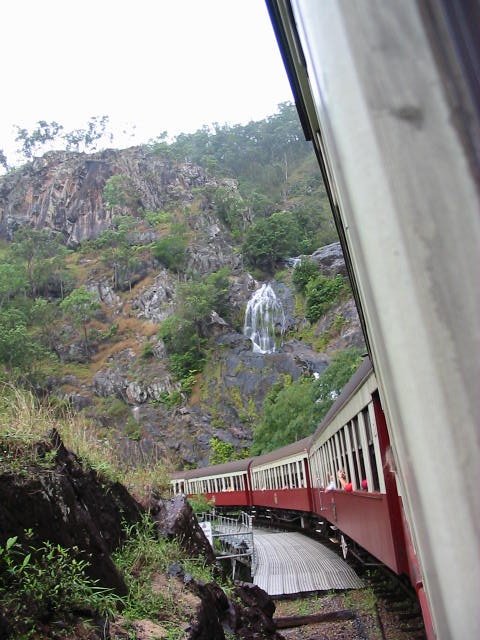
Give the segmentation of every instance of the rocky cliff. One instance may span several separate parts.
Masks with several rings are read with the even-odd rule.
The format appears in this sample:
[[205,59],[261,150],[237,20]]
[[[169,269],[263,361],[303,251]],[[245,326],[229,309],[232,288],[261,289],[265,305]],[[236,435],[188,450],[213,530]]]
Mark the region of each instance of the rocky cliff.
[[[142,504],[136,501],[120,483],[112,481],[86,466],[70,451],[65,448],[57,431],[53,431],[41,440],[30,444],[2,436],[0,469],[0,640],[14,640],[21,637],[98,640],[137,638],[143,640],[172,637],[168,630],[175,626],[176,636],[189,640],[224,640],[226,636],[247,640],[281,640],[272,619],[275,607],[270,598],[260,589],[251,585],[236,585],[229,598],[218,584],[195,579],[186,569],[189,558],[200,557],[199,565],[215,563],[214,554],[185,498],[168,499],[157,496]],[[135,543],[133,572],[136,577],[148,568],[147,588],[142,598],[155,597],[164,604],[164,610],[154,610],[153,620],[142,614],[149,605],[139,600],[137,614],[131,611],[127,620],[122,614],[128,604],[131,573],[122,573],[114,562],[113,554],[123,545],[132,544],[131,533],[141,521],[145,521],[146,513],[150,513],[152,526],[148,535],[149,545],[171,539],[184,549],[177,554],[178,558],[164,569],[154,565],[145,553],[146,537]],[[86,585],[76,570],[76,580],[65,583],[65,557],[78,568],[84,562],[88,578],[96,581],[95,590],[107,589],[116,594],[115,607],[107,616],[93,607],[85,607]]]
[[[42,389],[70,403],[75,410],[85,412],[131,461],[153,456],[168,460],[173,467],[207,462],[210,454],[209,440],[214,436],[239,448],[248,446],[266,394],[280,376],[289,375],[293,380],[306,373],[322,373],[335,349],[364,343],[352,300],[340,302],[310,331],[308,340],[301,334],[307,324],[290,283],[291,268],[271,284],[285,311],[285,332],[274,354],[254,353],[250,342],[241,334],[247,300],[261,284],[243,269],[241,253],[215,202],[216,190],[235,194],[237,204],[241,201],[236,180],[211,176],[206,170],[192,164],[174,162],[140,147],[121,151],[109,150],[94,154],[51,152],[0,179],[0,234],[9,241],[20,226],[54,231],[69,247],[78,249],[69,256],[69,266],[78,286],[83,285],[96,296],[101,308],[89,326],[89,348],[86,352],[81,335],[68,317],[49,327],[49,339],[59,363],[51,366]],[[169,367],[165,345],[158,336],[158,326],[176,310],[179,285],[193,276],[198,278],[227,266],[229,270],[228,319],[222,317],[213,309],[204,333],[209,345],[203,372],[196,375],[191,395],[185,393]],[[116,283],[97,248],[89,251],[85,241],[97,238],[119,215],[130,215],[139,223],[131,235],[131,251],[140,256],[127,285]],[[187,242],[185,266],[181,274],[169,270],[149,253],[149,244],[173,234],[174,225],[181,225]],[[345,271],[338,243],[319,250],[312,256],[321,271],[331,276]],[[170,223],[145,224],[146,212],[160,212]],[[106,199],[105,187],[114,176],[119,178],[116,198]],[[244,227],[249,222],[249,209],[236,207]],[[311,345],[321,337],[321,353]]]

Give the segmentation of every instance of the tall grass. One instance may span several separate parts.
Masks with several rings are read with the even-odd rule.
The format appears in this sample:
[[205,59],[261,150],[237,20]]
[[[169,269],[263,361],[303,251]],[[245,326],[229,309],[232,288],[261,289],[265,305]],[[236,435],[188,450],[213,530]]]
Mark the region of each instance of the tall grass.
[[154,491],[166,494],[168,490],[168,473],[162,460],[136,460],[133,465],[119,455],[117,445],[113,438],[100,437],[97,430],[90,420],[81,414],[74,413],[65,403],[42,401],[29,391],[4,383],[0,387],[0,468],[8,462],[24,459],[35,454],[34,443],[46,439],[48,433],[54,428],[58,431],[65,446],[76,454],[84,464],[92,468],[109,480],[121,482],[141,501],[147,500]]

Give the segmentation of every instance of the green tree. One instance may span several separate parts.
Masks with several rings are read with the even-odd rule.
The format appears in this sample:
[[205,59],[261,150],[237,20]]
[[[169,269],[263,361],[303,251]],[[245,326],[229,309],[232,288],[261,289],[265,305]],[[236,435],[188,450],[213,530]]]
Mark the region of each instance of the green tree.
[[215,191],[213,198],[213,203],[220,218],[230,229],[235,230],[240,229],[240,212],[245,209],[245,205],[239,193],[231,189],[228,189],[224,187],[218,187]]
[[316,428],[331,406],[362,361],[361,353],[358,349],[352,348],[339,353],[334,356],[329,366],[317,380],[311,376],[301,378],[293,383],[289,377],[279,381],[273,386],[264,403],[262,418],[254,431],[252,450],[253,455],[262,454],[303,438],[313,433]]
[[139,191],[136,187],[131,177],[125,174],[117,174],[110,177],[106,182],[103,191],[103,199],[107,207],[111,208],[116,207],[126,207],[134,210],[138,209],[141,204]]
[[3,150],[4,149],[0,149],[0,166],[4,168],[6,172],[7,170],[8,172],[9,167],[8,163],[7,158]]
[[166,319],[162,324],[159,331],[159,335],[164,341],[169,357],[169,367],[178,379],[187,381],[191,383],[193,375],[202,369],[205,356],[205,347],[207,340],[207,326],[212,310],[226,311],[229,290],[228,269],[223,269],[211,274],[200,280],[179,285],[177,290],[178,298],[176,308],[176,314]]
[[38,230],[27,227],[23,227],[15,233],[9,254],[10,262],[20,264],[24,270],[28,282],[30,295],[35,298],[37,293],[47,287],[49,281],[56,276],[63,278],[66,271],[65,262],[67,251],[57,235],[45,230]]
[[315,383],[316,403],[320,409],[320,417],[323,418],[335,400],[340,394],[344,386],[350,379],[362,362],[362,352],[357,348],[353,347],[337,353],[332,359],[331,363]]
[[21,143],[18,151],[26,158],[30,159],[37,150],[49,142],[52,142],[58,138],[60,133],[63,129],[63,126],[54,121],[50,122],[50,123],[43,120],[37,121],[37,127],[30,132],[27,129],[16,126],[17,131],[16,142]]
[[281,388],[275,387],[267,397],[264,404],[262,419],[254,431],[254,438],[251,452],[255,455],[267,452],[303,438],[312,433],[321,416],[320,408],[315,404],[316,396],[315,381],[313,377],[304,377],[294,382],[286,380]]
[[187,240],[183,234],[172,234],[158,240],[152,245],[152,253],[157,260],[167,268],[177,273],[181,273],[185,267]]
[[87,331],[87,324],[92,320],[100,306],[95,295],[87,290],[84,286],[74,290],[60,303],[60,307],[66,316],[72,319],[76,326],[83,328],[85,353],[89,356],[88,336]]
[[140,263],[137,252],[138,248],[133,245],[133,232],[136,222],[132,216],[126,215],[124,216],[116,216],[112,222],[112,227],[102,232],[97,239],[93,242],[93,246],[101,250],[101,257],[104,264],[112,269],[112,276],[113,286],[114,290],[123,289],[127,284],[131,290],[132,278]]
[[34,362],[46,354],[32,335],[27,326],[27,319],[24,313],[19,309],[13,308],[5,309],[0,312],[0,361],[11,371],[16,368],[23,370],[32,370]]
[[248,449],[237,450],[232,444],[221,440],[217,437],[212,437],[209,442],[211,452],[210,454],[209,463],[212,465],[222,464],[236,460],[243,459],[250,455],[250,450]]
[[25,271],[17,267],[19,266],[12,263],[6,262],[0,264],[0,309],[2,309],[9,300],[19,293],[27,291],[28,283]]
[[316,263],[309,258],[305,257],[301,259],[300,263],[295,266],[292,276],[292,281],[298,291],[304,292],[309,281],[319,275],[319,269]]
[[297,254],[300,248],[301,232],[292,213],[287,212],[273,213],[269,218],[257,220],[247,232],[242,249],[244,256],[249,264],[272,272],[280,259]]
[[227,442],[223,441],[216,437],[212,437],[209,442],[211,453],[210,452],[209,464],[214,465],[221,464],[229,462],[235,459],[235,447],[231,444]]
[[66,143],[66,149],[78,151],[82,148],[86,151],[94,151],[97,147],[97,142],[105,135],[107,126],[109,121],[109,117],[105,115],[103,116],[94,116],[89,119],[85,129],[75,129],[62,135]]

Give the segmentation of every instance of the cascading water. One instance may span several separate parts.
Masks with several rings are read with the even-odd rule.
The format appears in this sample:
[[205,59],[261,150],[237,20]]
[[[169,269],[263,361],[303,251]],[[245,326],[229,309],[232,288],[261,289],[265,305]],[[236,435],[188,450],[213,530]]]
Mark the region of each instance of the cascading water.
[[279,331],[282,336],[285,329],[285,316],[282,304],[277,298],[270,284],[265,283],[255,292],[248,302],[246,310],[244,326],[244,335],[248,337],[253,343],[253,351],[259,353],[271,353],[275,351],[275,333]]

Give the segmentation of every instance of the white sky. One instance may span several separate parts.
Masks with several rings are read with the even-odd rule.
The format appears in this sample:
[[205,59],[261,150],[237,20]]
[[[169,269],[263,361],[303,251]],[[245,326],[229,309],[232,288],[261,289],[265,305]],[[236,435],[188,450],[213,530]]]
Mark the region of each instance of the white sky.
[[55,120],[69,129],[83,127],[92,115],[108,115],[116,135],[127,125],[136,124],[137,138],[116,141],[128,145],[148,140],[166,130],[170,135],[192,131],[212,122],[244,123],[262,118],[275,112],[277,103],[292,99],[290,90],[264,2],[259,0],[83,0],[8,0],[2,3],[0,11],[0,54],[2,62],[2,92],[0,144],[8,155],[12,149],[14,124],[31,129],[38,120]]

